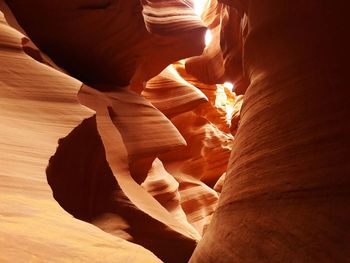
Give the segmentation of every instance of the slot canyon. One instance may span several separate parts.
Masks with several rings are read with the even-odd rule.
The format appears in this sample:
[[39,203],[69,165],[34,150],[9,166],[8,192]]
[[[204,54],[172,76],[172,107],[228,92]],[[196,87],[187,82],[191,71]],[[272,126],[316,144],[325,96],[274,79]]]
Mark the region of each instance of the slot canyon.
[[153,263],[350,263],[350,89],[347,85],[350,39],[347,1],[304,0],[0,0],[0,262],[104,262]]

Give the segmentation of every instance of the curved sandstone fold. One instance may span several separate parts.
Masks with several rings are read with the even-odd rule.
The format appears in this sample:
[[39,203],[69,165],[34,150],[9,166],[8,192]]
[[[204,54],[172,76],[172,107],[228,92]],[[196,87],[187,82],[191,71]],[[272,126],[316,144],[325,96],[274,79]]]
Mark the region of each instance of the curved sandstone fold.
[[350,138],[350,117],[348,80],[346,71],[348,63],[348,30],[345,26],[348,16],[340,1],[336,3],[321,1],[281,1],[277,0],[261,1],[257,0],[245,1],[241,0],[236,8],[247,13],[249,28],[248,35],[243,47],[245,68],[251,84],[246,92],[241,112],[241,121],[232,148],[232,152],[224,184],[217,209],[207,232],[195,250],[190,262],[311,262],[348,262],[350,257]]
[[[195,13],[192,7],[188,5],[188,1],[182,0],[141,0],[143,7],[143,14],[145,19],[145,23],[146,27],[149,32],[161,35],[166,35],[186,33],[193,33],[193,29],[196,28],[202,31],[204,26],[201,19]],[[204,38],[202,38],[201,41],[196,41],[200,43],[193,43],[193,47],[199,44],[204,44]]]
[[163,155],[163,158],[169,162],[177,162],[176,165],[183,173],[188,174],[212,186],[213,186],[225,170],[231,150],[232,136],[223,132],[205,118],[200,116],[193,112],[187,112],[171,119],[171,120],[185,138],[188,144],[186,149],[179,149],[168,154]]
[[[46,53],[60,66],[66,70],[73,76],[90,85],[101,90],[108,90],[132,84],[134,90],[140,92],[143,87],[143,83],[158,74],[171,63],[180,59],[201,54],[204,47],[204,41],[197,42],[196,39],[204,39],[205,27],[194,14],[192,8],[179,1],[146,1],[132,0],[125,1],[121,0],[105,1],[98,0],[84,1],[57,0],[53,1],[40,0],[30,1],[8,0],[6,1],[22,27],[37,46]],[[158,15],[159,19],[153,16],[154,12]],[[165,6],[173,3],[170,9]],[[179,17],[177,13],[185,14]],[[147,31],[146,26],[151,31]]]
[[212,40],[207,46],[201,55],[186,60],[186,69],[188,73],[194,76],[200,81],[207,84],[216,84],[226,82],[231,82],[235,84],[235,92],[243,95],[247,87],[248,81],[243,71],[242,54],[242,46],[247,33],[247,18],[239,12],[233,7],[222,3],[226,1],[210,0],[207,9],[203,11],[202,18],[204,23],[210,31],[212,36]]
[[[109,114],[113,123],[120,131],[130,159],[135,159],[151,155],[153,156],[186,145],[185,141],[181,135],[172,123],[157,109],[143,97],[125,88],[111,92],[101,93],[101,96],[105,95],[108,102]],[[81,90],[81,98],[84,94],[84,89]]]
[[246,91],[249,81],[245,75],[243,71],[243,52],[242,48],[246,37],[248,27],[247,22],[247,16],[241,16],[237,10],[233,7],[228,5],[224,5],[221,14],[221,19],[222,27],[221,25],[220,43],[223,59],[223,63],[225,71],[225,81],[233,82],[235,86],[234,89],[235,93],[239,95],[244,93]]
[[209,224],[212,216],[217,206],[218,200],[218,194],[214,190],[198,179],[183,173],[181,171],[172,169],[170,165],[169,171],[170,170],[179,184],[179,192],[181,199],[181,204],[182,208],[186,215],[188,222],[193,225],[202,236],[204,235]]
[[50,156],[54,153],[57,146],[58,139],[64,137],[85,119],[91,117],[94,112],[80,105],[77,99],[77,94],[81,86],[81,82],[34,60],[22,51],[22,40],[25,36],[7,25],[2,13],[0,12],[0,171],[0,245],[1,249],[0,262],[28,262],[33,261],[44,262],[85,261],[104,262],[108,261],[161,262],[158,258],[145,249],[105,233],[90,225],[73,218],[61,208],[53,198],[51,190],[47,183],[45,171]]
[[[187,237],[168,227],[166,221],[161,222],[148,214],[155,215],[151,212],[144,205],[140,207],[137,197],[141,195],[144,202],[156,211],[162,209],[149,198],[145,192],[140,191],[139,186],[133,182],[131,177],[121,179],[122,173],[113,174],[105,153],[106,149],[99,134],[95,117],[86,120],[72,131],[68,136],[60,140],[58,149],[55,154],[50,160],[47,172],[48,181],[53,190],[54,197],[62,207],[77,218],[93,224],[110,234],[140,245],[150,250],[165,262],[186,262],[190,256],[196,243],[193,239]],[[120,142],[116,147],[121,151],[125,148]],[[125,187],[126,183],[131,184],[131,188]],[[158,215],[163,213],[157,211]]]
[[[133,115],[133,109],[145,106],[145,101],[141,96],[126,89],[121,89],[117,91],[105,93],[100,92],[84,85],[79,95],[80,101],[85,105],[97,111],[96,118],[97,129],[105,149],[106,157],[112,173],[116,180],[121,190],[132,206],[136,207],[139,213],[145,213],[147,217],[157,221],[158,227],[154,229],[154,232],[160,231],[160,238],[152,237],[149,232],[145,243],[139,241],[139,243],[149,248],[160,257],[168,262],[183,262],[188,259],[196,243],[200,238],[199,233],[186,221],[182,221],[173,217],[171,213],[141,186],[137,184],[146,179],[135,178],[130,172],[130,168],[129,164],[130,158],[136,158],[149,149],[153,149],[151,156],[155,156],[166,150],[175,149],[176,144],[170,144],[173,137],[178,146],[183,146],[183,139],[179,133],[175,133],[171,134],[173,126],[158,110],[146,104],[146,108],[138,113],[140,122],[135,133],[129,133],[135,122],[123,122],[123,116],[134,117],[137,123],[137,115]],[[143,135],[148,132],[147,117],[154,117],[154,112],[158,112],[158,118],[152,122],[161,123],[163,120],[165,125],[159,132],[155,131],[147,137]],[[135,225],[134,229],[130,228],[135,235],[135,240],[137,243],[137,236],[144,227],[139,224],[136,216],[134,219]],[[166,240],[174,242],[178,242],[177,249],[170,249],[169,244],[167,245]],[[139,148],[133,148],[132,146],[135,141],[139,143]],[[144,218],[141,222],[148,223]],[[164,225],[158,231],[160,225]]]
[[186,216],[181,206],[180,201],[181,197],[179,191],[179,184],[172,175],[167,172],[164,167],[162,163],[158,158],[153,163],[148,175],[146,179],[141,185],[163,206],[177,219],[185,222],[187,221]]
[[216,18],[212,25],[208,25],[212,35],[212,40],[200,56],[193,57],[186,60],[186,71],[190,74],[194,76],[200,81],[204,83],[209,84],[223,83],[225,80],[225,73],[224,62],[222,52],[220,46],[220,35],[221,31],[220,14],[222,8],[221,4],[216,3],[216,11],[215,16]]
[[196,78],[194,76],[187,73],[183,64],[181,63],[175,63],[174,66],[181,77],[194,86],[200,90],[208,99],[209,103],[202,103],[192,110],[198,115],[205,118],[210,122],[214,124],[218,129],[226,133],[229,133],[229,126],[226,120],[226,112],[215,106],[216,99],[217,95],[217,85],[213,85],[205,84],[201,82]]
[[194,86],[182,78],[177,72],[173,66],[168,66],[164,71],[154,78],[147,82],[146,86],[142,93],[142,95],[154,105],[158,109],[167,116],[173,116],[191,110],[195,108],[199,105],[208,101],[208,100],[204,94]]
[[[0,0],[0,39],[0,262],[135,262],[204,263],[208,262],[247,263],[268,262],[319,263],[348,262],[350,257],[350,92],[348,88],[349,32],[346,1],[285,0],[105,0]],[[210,32],[213,38],[210,43],[205,38]]]

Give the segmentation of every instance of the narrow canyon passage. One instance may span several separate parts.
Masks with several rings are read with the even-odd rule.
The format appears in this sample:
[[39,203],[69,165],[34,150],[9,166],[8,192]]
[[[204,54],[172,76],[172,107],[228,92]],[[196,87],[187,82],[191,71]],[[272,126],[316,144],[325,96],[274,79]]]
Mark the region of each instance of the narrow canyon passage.
[[347,262],[350,257],[350,161],[349,91],[346,87],[347,35],[345,8],[339,5],[315,1],[195,0],[73,0],[33,1],[8,0],[0,2],[0,232],[0,262],[229,262]]

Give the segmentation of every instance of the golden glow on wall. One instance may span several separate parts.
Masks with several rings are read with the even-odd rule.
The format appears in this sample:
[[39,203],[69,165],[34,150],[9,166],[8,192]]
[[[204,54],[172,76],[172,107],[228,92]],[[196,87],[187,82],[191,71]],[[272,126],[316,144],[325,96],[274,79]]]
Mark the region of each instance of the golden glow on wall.
[[207,46],[211,43],[212,39],[212,35],[210,30],[207,30],[205,36],[205,45]]
[[226,112],[226,120],[229,125],[231,122],[232,115],[234,110],[234,99],[236,95],[233,91],[235,85],[229,82],[225,82],[224,84],[217,84],[215,107],[219,108]]

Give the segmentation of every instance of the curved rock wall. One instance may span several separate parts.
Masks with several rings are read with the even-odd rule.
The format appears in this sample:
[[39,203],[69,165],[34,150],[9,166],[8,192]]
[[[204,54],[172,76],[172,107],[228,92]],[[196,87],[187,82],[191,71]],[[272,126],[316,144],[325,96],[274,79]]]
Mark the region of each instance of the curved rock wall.
[[[146,0],[32,1],[6,0],[12,11],[0,0],[0,8],[7,18],[0,17],[0,179],[0,247],[4,248],[0,261],[84,261],[160,262],[218,262],[347,262],[350,257],[350,161],[349,91],[347,87],[348,35],[345,3],[310,0],[209,0],[201,19],[195,14],[193,0]],[[212,31],[213,41],[204,48],[204,36],[207,28]],[[234,93],[221,82],[233,81]]]
[[349,92],[345,69],[348,61],[345,23],[346,17],[342,4],[328,3],[324,1],[225,1],[234,7],[246,13],[248,18],[248,34],[243,46],[245,70],[250,79],[250,85],[246,93],[241,113],[241,121],[234,142],[225,182],[216,212],[208,230],[196,249],[190,262],[348,262],[350,255],[350,138],[350,124],[348,120],[350,116]]

